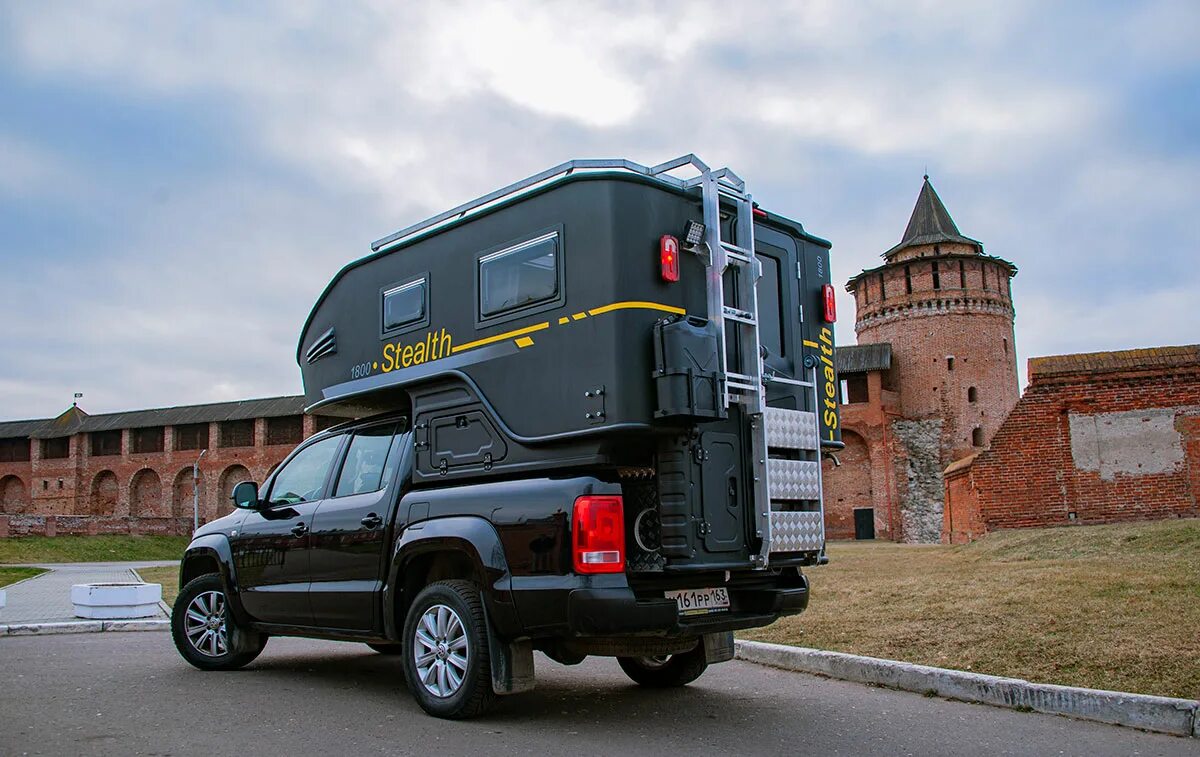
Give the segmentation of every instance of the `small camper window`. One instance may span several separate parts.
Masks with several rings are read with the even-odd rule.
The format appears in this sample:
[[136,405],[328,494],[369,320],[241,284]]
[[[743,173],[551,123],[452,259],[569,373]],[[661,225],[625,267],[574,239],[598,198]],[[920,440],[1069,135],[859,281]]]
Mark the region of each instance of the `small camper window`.
[[424,320],[426,316],[426,280],[424,278],[385,290],[383,294],[383,332],[389,332]]
[[559,265],[558,260],[559,238],[556,231],[508,248],[482,256],[479,261],[479,296],[480,316],[485,319],[540,302],[555,299],[559,293]]

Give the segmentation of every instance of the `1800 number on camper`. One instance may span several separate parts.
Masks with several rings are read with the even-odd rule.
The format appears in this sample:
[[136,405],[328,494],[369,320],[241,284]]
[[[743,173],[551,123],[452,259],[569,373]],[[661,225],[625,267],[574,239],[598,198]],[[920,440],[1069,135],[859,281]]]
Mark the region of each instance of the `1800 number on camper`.
[[709,589],[694,589],[671,591],[665,592],[665,598],[675,598],[680,614],[695,614],[724,611],[729,609],[730,605],[728,590],[724,588],[713,588]]

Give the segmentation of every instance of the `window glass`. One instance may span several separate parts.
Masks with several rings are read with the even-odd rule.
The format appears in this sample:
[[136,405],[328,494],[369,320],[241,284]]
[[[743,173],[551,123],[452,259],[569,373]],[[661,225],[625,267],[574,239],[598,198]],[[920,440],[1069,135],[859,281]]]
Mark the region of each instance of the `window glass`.
[[558,295],[558,235],[553,233],[483,257],[479,263],[480,293],[480,314],[485,318],[541,301],[552,299]]
[[355,434],[352,440],[339,477],[335,493],[337,497],[376,491],[386,486],[387,481],[382,477],[387,466],[387,457],[395,429],[394,424],[365,429]]
[[320,498],[325,480],[341,441],[341,436],[334,436],[311,445],[303,449],[284,466],[277,475],[271,488],[270,504],[295,504],[314,500]]
[[426,303],[426,281],[422,279],[385,291],[383,295],[383,330],[386,331],[398,328],[424,319]]
[[762,265],[762,276],[757,286],[759,319],[759,340],[774,356],[784,356],[783,333],[781,302],[780,264],[778,259],[759,253],[758,258]]

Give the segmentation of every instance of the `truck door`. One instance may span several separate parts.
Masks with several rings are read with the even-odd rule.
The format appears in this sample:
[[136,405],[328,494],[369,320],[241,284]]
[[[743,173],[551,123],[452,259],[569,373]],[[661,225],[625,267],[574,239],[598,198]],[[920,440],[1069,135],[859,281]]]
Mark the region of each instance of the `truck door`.
[[269,484],[263,508],[248,512],[236,537],[231,537],[231,546],[244,608],[254,619],[268,623],[306,626],[313,624],[309,598],[309,570],[310,528],[325,491],[330,472],[344,438],[336,435],[299,448],[282,466]]
[[312,530],[310,599],[315,625],[323,628],[368,631],[381,627],[378,599],[381,591],[384,561],[395,503],[399,498],[398,458],[409,434],[397,434],[397,422],[355,430],[346,447],[346,452],[328,497],[322,502],[313,520]]

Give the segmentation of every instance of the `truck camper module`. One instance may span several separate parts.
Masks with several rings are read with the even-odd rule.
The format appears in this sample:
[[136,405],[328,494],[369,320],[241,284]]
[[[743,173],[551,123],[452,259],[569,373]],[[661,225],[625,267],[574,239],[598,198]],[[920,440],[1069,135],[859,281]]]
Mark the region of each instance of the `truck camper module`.
[[233,669],[252,662],[272,634],[357,641],[398,657],[415,700],[431,715],[460,719],[483,712],[495,697],[533,688],[535,649],[560,664],[576,664],[589,655],[611,656],[634,681],[652,687],[682,686],[733,655],[732,633],[804,611],[810,599],[806,568],[825,563],[821,456],[841,446],[833,349],[835,316],[826,242],[795,221],[757,207],[741,177],[688,155],[650,168],[625,160],[572,160],[385,237],[333,277],[301,328],[297,354],[308,410],[347,419],[305,441],[263,482],[242,482],[234,489],[234,513],[199,528],[183,559],[173,625],[175,642],[184,659],[205,670]]

